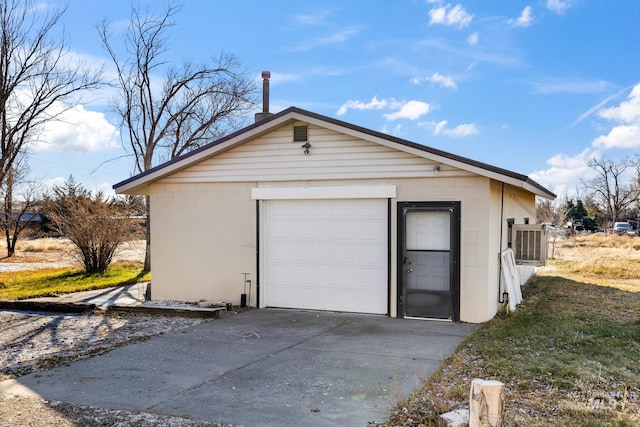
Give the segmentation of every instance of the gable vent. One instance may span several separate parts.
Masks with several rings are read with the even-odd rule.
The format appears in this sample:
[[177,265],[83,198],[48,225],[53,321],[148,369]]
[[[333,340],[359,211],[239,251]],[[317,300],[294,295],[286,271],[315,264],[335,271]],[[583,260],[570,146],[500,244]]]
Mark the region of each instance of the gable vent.
[[293,138],[294,142],[303,142],[308,141],[308,126],[304,125],[306,126],[294,126],[293,131]]

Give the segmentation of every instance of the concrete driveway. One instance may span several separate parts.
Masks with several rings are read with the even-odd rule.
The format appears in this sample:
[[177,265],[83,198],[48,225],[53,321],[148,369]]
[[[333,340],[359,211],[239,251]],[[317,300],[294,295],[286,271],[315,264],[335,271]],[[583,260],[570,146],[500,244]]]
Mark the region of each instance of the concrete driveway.
[[386,419],[389,407],[401,397],[405,397],[421,384],[476,326],[468,324],[400,319],[377,316],[286,310],[260,309],[235,315],[227,314],[216,320],[115,349],[105,354],[46,371],[42,371],[0,384],[2,391],[16,393],[35,393],[43,398],[77,404],[191,417],[197,419],[241,425],[248,427],[297,425],[312,426],[363,426]]

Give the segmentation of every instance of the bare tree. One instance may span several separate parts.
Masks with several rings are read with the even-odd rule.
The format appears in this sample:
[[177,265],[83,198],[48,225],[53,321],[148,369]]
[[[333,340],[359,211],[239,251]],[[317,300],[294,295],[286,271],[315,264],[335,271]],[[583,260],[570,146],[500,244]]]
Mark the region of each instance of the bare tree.
[[[254,106],[257,89],[255,81],[239,69],[239,63],[233,55],[222,54],[212,59],[211,64],[197,65],[188,61],[179,67],[169,66],[163,56],[169,49],[168,30],[174,25],[173,18],[180,10],[179,6],[169,5],[161,16],[155,17],[136,8],[132,9],[128,30],[124,36],[126,55],[121,57],[113,45],[108,21],[104,22],[97,28],[104,46],[116,67],[119,96],[115,102],[114,109],[120,117],[124,144],[132,153],[137,172],[145,172],[160,162],[174,158],[214,140],[238,128],[246,115]],[[150,270],[150,203],[147,197],[147,250],[145,260],[145,270]]]
[[14,163],[14,167],[5,175],[5,179],[0,188],[0,197],[2,200],[2,211],[0,214],[0,228],[4,231],[7,248],[7,257],[12,257],[15,253],[16,246],[19,239],[23,233],[39,216],[39,211],[41,207],[41,202],[43,197],[42,186],[39,182],[26,182],[25,179],[28,172],[27,166],[23,157],[18,159]]
[[46,203],[46,213],[56,229],[60,234],[70,239],[76,250],[75,254],[77,258],[83,265],[87,273],[104,273],[109,266],[120,244],[128,240],[132,230],[132,223],[125,210],[112,201],[105,200],[104,195],[100,192],[93,194],[77,183],[70,177],[63,186],[57,186],[53,188],[53,197],[48,199]]
[[564,216],[561,212],[563,208],[556,205],[558,204],[553,201],[545,199],[538,199],[536,206],[536,217],[537,221],[542,223],[549,224],[560,227],[564,225]]
[[[590,195],[595,203],[599,205],[602,212],[606,213],[607,219],[614,222],[637,202],[640,196],[640,188],[638,184],[638,174],[640,166],[637,160],[628,157],[616,162],[605,159],[591,159],[588,164],[591,168],[596,173],[596,177],[590,180],[583,181],[583,185]],[[630,173],[634,173],[631,178]]]
[[536,218],[543,223],[548,224],[547,228],[548,244],[551,243],[551,249],[549,252],[549,258],[554,260],[555,252],[555,245],[558,237],[562,237],[566,235],[565,233],[566,229],[564,227],[570,216],[570,201],[566,198],[562,203],[558,203],[548,200],[540,200],[536,206]]
[[38,12],[36,4],[31,0],[2,0],[0,6],[0,184],[4,182],[6,175],[10,173],[17,158],[26,152],[29,144],[38,140],[45,124],[58,119],[60,115],[73,106],[70,102],[84,91],[99,86],[101,71],[93,71],[83,64],[71,58],[63,35],[54,39],[54,30],[58,25],[64,10],[44,15]]

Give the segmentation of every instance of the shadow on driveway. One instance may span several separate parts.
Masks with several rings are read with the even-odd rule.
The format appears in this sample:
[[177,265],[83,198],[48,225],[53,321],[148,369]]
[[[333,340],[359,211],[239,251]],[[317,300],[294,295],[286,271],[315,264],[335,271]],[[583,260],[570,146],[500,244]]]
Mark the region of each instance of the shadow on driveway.
[[365,426],[369,423],[386,420],[391,404],[407,396],[435,371],[440,364],[477,325],[402,319],[379,316],[286,310],[262,309],[234,315],[225,313],[220,319],[155,337],[147,341],[118,348],[99,356],[0,383],[0,391],[18,394],[34,393],[45,399],[106,408],[150,412],[246,426]]

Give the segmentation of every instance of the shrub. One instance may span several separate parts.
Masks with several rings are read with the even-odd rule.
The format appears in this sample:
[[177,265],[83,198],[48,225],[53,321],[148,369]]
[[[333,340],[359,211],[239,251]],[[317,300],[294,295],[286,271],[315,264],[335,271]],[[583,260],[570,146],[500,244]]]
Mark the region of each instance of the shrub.
[[86,273],[104,273],[109,266],[119,245],[129,238],[133,229],[132,224],[124,209],[112,200],[106,200],[100,191],[94,195],[69,178],[62,187],[53,187],[54,198],[47,200],[46,207],[47,214],[59,233],[69,239],[75,247],[75,254],[77,258],[84,266]]

